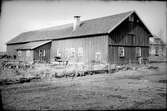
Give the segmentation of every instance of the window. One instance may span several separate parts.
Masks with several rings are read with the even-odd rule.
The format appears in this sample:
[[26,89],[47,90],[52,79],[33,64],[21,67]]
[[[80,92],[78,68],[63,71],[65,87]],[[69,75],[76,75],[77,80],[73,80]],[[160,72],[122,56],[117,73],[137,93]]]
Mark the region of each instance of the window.
[[13,58],[16,59],[16,55],[13,55]]
[[83,49],[84,48],[80,47],[78,49],[78,56],[83,56]]
[[139,19],[137,19],[137,23],[139,23]]
[[42,52],[42,50],[39,50],[39,56],[41,56]]
[[136,47],[136,56],[139,57],[141,56],[141,47]]
[[134,22],[134,16],[130,16],[129,19],[130,22]]
[[61,53],[59,47],[57,50],[57,56],[60,57],[61,57]]
[[19,50],[17,53],[18,56],[21,56],[22,54],[23,53]]
[[128,44],[131,45],[135,44],[136,42],[136,38],[134,34],[128,34]]
[[75,48],[71,48],[71,56],[74,57],[75,55]]
[[46,56],[46,50],[45,49],[41,50],[43,49],[39,50],[39,56],[41,57],[42,56]]
[[95,56],[96,61],[101,61],[101,52],[97,52],[96,51]]
[[69,57],[70,53],[70,52],[69,48],[65,48],[65,57]]
[[47,55],[46,54],[45,48],[43,51],[43,56]]
[[125,55],[125,51],[124,47],[118,47],[119,58],[120,57],[124,57]]
[[26,56],[29,57],[30,55],[30,50],[27,50],[26,52]]
[[134,36],[132,37],[133,41],[132,39],[132,44],[136,44],[136,37]]
[[155,47],[155,56],[159,56],[159,47]]

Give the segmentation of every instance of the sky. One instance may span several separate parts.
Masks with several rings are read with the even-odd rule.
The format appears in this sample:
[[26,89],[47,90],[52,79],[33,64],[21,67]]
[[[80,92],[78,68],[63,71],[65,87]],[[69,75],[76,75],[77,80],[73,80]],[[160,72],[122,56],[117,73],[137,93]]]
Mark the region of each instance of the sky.
[[58,0],[56,1],[52,0],[40,1],[41,0],[35,1],[28,1],[26,0],[22,1],[16,0],[18,1],[3,1],[2,4],[1,10],[2,10],[0,18],[0,51],[6,51],[6,43],[10,40],[15,37],[19,34],[28,31],[44,28],[71,23],[73,22],[73,16],[77,15],[81,16],[81,21],[84,20],[101,17],[120,13],[132,10],[135,10],[144,23],[152,33],[153,34],[160,35],[162,39],[165,43],[167,41],[166,30],[167,22],[166,24],[167,13],[166,8],[167,10],[166,3],[167,2],[151,1],[116,1],[98,0],[82,1],[84,0],[78,1],[75,0],[71,1]]

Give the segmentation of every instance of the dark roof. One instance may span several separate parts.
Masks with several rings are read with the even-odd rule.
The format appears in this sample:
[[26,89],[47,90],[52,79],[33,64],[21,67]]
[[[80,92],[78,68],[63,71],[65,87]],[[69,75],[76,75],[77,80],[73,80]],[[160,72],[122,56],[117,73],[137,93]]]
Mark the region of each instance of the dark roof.
[[73,30],[73,24],[68,24],[60,26],[48,28],[40,30],[31,31],[27,32],[25,32],[17,36],[8,42],[7,44],[20,43],[33,41],[44,40],[51,40],[56,39],[69,38],[81,36],[88,35],[102,34],[111,32],[114,29],[128,17],[133,13],[134,13],[134,11],[131,11],[127,12],[115,15],[98,18],[89,20],[81,21],[81,23],[79,27],[74,31]]
[[20,45],[19,46],[17,49],[34,49],[40,46],[48,43],[52,41],[38,41],[36,42],[31,42]]

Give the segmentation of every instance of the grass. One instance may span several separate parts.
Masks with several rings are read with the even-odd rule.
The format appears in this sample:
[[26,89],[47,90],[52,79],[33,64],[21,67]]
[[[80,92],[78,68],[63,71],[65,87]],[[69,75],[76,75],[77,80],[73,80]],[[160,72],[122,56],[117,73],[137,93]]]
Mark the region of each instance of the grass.
[[[106,71],[106,65],[96,65],[96,68],[100,67],[100,70],[93,71],[83,70],[84,71],[80,70],[84,66],[69,65],[71,66],[55,66],[48,64],[36,64],[31,66],[27,68],[22,67],[20,68],[1,68],[0,72],[1,72],[0,78],[0,83],[1,85],[6,84],[12,84],[28,82],[35,81],[43,80],[47,80],[56,78],[69,77],[73,77],[71,78],[77,77],[89,75],[99,74],[104,73],[108,73],[108,71],[107,69]],[[111,73],[122,71],[132,70],[141,70],[145,69],[154,70],[158,70],[158,68],[157,66],[147,65],[142,66],[140,65],[122,65],[120,66],[114,66],[114,70],[112,67],[111,70],[112,71],[109,71]],[[143,77],[140,75],[135,75],[133,76],[125,75],[120,77],[119,78],[119,79],[123,78],[140,80]],[[104,70],[101,70],[102,69]]]
[[[14,109],[19,110],[51,110],[83,110],[94,109],[98,110],[127,109],[144,109],[142,108],[151,109],[157,108],[162,109],[166,109],[166,83],[162,80],[166,77],[165,72],[165,64],[152,64],[159,67],[159,70],[149,70],[151,69],[141,71],[137,70],[131,70],[121,71],[110,74],[102,74],[85,76],[81,77],[71,78],[59,78],[61,79],[56,78],[51,81],[32,82],[28,83],[21,84],[17,84],[6,86],[1,86],[3,104],[5,109],[8,110]],[[158,82],[156,81],[163,81],[163,82]]]

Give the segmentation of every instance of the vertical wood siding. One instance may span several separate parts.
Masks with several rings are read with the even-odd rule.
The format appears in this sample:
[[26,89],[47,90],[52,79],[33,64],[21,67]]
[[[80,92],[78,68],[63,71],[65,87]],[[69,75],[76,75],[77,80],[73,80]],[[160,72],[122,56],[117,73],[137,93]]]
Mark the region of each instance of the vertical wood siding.
[[17,51],[18,48],[20,48],[20,45],[24,45],[21,43],[19,44],[17,44],[7,45],[7,53],[11,55],[16,55],[16,59],[20,61],[24,61],[29,63],[33,63],[33,50],[29,50],[30,52],[30,56],[28,57],[26,56],[26,52],[27,50],[20,50],[21,52],[21,56],[18,56]]
[[[17,50],[21,52],[21,55],[19,57],[17,54],[17,58],[19,61],[23,61],[31,64],[32,62],[33,64],[33,50]],[[27,56],[27,51],[29,51],[29,54]]]
[[27,50],[19,50],[21,51],[21,55],[23,56],[18,56],[17,51],[18,48],[20,48],[20,45],[23,45],[21,44],[7,45],[7,51],[9,54],[16,55],[18,60],[32,63],[33,62],[35,61],[33,60],[37,61],[35,60],[40,60],[39,55],[39,50],[43,49],[41,50],[45,49],[46,53],[45,51],[46,56],[43,58],[47,61],[51,60],[50,59],[50,53],[51,43],[47,43],[49,44],[46,44],[34,49],[35,50],[29,50],[30,52],[30,56],[28,57],[26,56],[26,52]]
[[[136,47],[141,47],[141,52],[142,56],[144,59],[148,57],[149,55],[149,36],[148,31],[144,28],[142,23],[141,22],[137,23],[138,22],[131,23],[127,21],[129,20],[125,20],[125,22],[124,22],[115,29],[109,36],[109,62],[115,64],[125,64],[131,62],[131,63],[135,63],[137,62],[136,51]],[[120,46],[125,48],[125,57],[119,57],[118,54],[118,47]],[[131,36],[135,37],[135,39],[133,38],[131,38]],[[131,42],[134,41],[134,43]],[[136,17],[135,14],[134,16]]]
[[19,45],[24,45],[20,43],[21,44],[17,44],[7,45],[7,52],[8,54],[17,55],[17,49],[21,46]]
[[40,61],[39,50],[45,50],[45,57],[43,57],[43,59],[45,62],[49,62],[50,60],[50,55],[51,43],[46,43],[48,44],[45,44],[41,46],[34,49],[34,60],[36,61]]
[[108,60],[107,56],[108,54],[108,37],[107,35],[103,35],[101,36],[90,37],[84,38],[80,38],[68,39],[60,40],[56,40],[52,42],[51,51],[51,61],[55,61],[53,59],[56,55],[57,57],[57,50],[60,50],[62,54],[62,56],[68,56],[65,51],[65,49],[75,48],[75,50],[76,54],[78,49],[78,48],[82,47],[83,49],[83,56],[79,57],[78,58],[77,53],[75,59],[75,60],[72,61],[77,62],[89,63],[94,60],[95,60],[95,54],[96,52],[100,52],[101,54],[101,62],[105,62],[105,64]]

